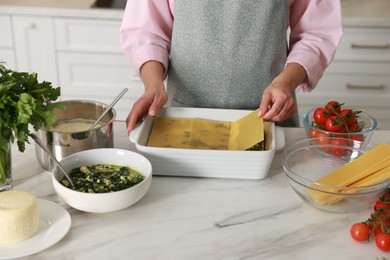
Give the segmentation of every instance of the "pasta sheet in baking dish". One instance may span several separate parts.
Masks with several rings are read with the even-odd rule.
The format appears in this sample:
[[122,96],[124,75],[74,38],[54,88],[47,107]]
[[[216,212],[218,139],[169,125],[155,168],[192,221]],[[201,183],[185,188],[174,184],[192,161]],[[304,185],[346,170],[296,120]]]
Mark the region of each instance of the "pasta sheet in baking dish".
[[263,147],[264,141],[264,126],[263,119],[257,116],[258,109],[241,118],[232,122],[213,120],[198,118],[188,118],[158,117],[154,118],[151,134],[147,145],[153,147],[177,148],[192,149],[227,150],[247,150],[255,146]]

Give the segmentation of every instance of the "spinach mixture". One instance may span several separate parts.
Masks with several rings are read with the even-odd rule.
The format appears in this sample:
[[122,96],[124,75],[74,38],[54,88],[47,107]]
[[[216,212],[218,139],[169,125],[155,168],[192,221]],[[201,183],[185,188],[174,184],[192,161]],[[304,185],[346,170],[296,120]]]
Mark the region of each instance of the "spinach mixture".
[[[75,190],[87,193],[105,193],[123,190],[133,186],[143,181],[145,177],[137,171],[126,166],[111,164],[93,164],[72,169],[68,174],[73,181],[75,186]],[[63,185],[71,189],[73,188],[65,177],[59,182]]]

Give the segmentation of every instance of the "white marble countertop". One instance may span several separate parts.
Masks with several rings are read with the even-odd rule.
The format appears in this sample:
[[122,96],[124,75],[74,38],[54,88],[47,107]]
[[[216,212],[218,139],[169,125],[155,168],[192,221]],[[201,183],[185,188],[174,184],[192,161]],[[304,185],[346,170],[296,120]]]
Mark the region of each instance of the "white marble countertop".
[[[173,177],[154,176],[150,190],[142,200],[125,210],[103,214],[86,213],[70,208],[56,195],[51,182],[50,173],[41,169],[35,157],[33,145],[28,145],[25,153],[18,152],[15,146],[12,152],[13,162],[14,189],[29,191],[39,198],[55,202],[65,208],[71,214],[72,222],[70,230],[62,240],[46,250],[22,259],[65,259],[181,259],[301,259],[365,259],[379,259],[390,256],[377,249],[374,243],[357,243],[350,238],[349,229],[353,223],[365,220],[370,215],[370,210],[345,214],[329,213],[315,209],[303,203],[289,186],[281,165],[281,151],[276,153],[268,176],[262,180],[249,180]],[[115,147],[126,149],[134,149],[127,137],[124,122],[115,122]],[[304,130],[300,128],[284,128],[286,145],[304,138]],[[371,146],[390,140],[390,131],[378,131],[372,137]]]

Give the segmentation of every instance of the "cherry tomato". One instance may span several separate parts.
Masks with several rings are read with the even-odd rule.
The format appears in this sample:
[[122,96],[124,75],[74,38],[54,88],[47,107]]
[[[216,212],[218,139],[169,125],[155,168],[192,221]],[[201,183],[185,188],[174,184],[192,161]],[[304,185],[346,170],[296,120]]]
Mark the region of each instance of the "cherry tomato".
[[356,114],[353,110],[349,109],[341,109],[340,113],[339,113],[344,119],[346,124],[349,126],[357,122]]
[[[377,235],[381,233],[387,233],[385,232],[389,229],[389,225],[388,221],[384,221],[379,219],[378,218],[375,222],[376,225],[372,227],[372,229],[375,235]],[[374,228],[375,226],[375,230]]]
[[390,227],[390,209],[388,208],[381,207],[377,207],[374,212],[375,213],[372,213],[370,222],[371,222],[377,226],[379,226],[379,229],[382,229],[383,227],[383,231],[388,231]]
[[316,128],[311,128],[308,130],[308,134],[310,138],[317,138],[318,130],[314,129]]
[[349,126],[348,125],[349,132],[359,132],[363,129],[362,128],[358,123],[355,123],[353,124]]
[[[341,157],[346,155],[347,151],[347,149],[342,147],[332,147],[332,154],[337,157]],[[339,139],[332,139],[328,142],[336,146],[347,146],[348,144],[347,140]]]
[[353,134],[355,135],[351,135],[351,138],[354,140],[362,142],[364,141],[364,135],[362,134]]
[[390,204],[390,188],[389,188],[381,195],[380,200],[387,202],[389,202]]
[[[348,132],[343,123],[342,128],[337,132],[341,133],[345,133]],[[338,135],[339,138],[345,138],[348,136],[344,135]]]
[[357,241],[363,241],[368,240],[370,234],[370,230],[366,224],[364,223],[356,223],[351,226],[350,233],[352,238]]
[[327,110],[332,114],[330,115],[335,115],[341,111],[342,104],[338,103],[340,102],[334,101],[330,101],[326,104],[325,109]]
[[376,227],[374,231],[374,234],[377,235],[381,233],[384,233],[382,229],[381,225],[380,225],[376,226]]
[[317,143],[321,145],[326,144],[328,144],[330,140],[330,139],[327,133],[322,132],[318,132],[317,135],[317,139],[318,137]]
[[378,208],[381,208],[390,209],[390,202],[385,202],[381,200],[380,200],[376,201],[376,202],[374,206],[374,208],[376,211],[380,209]]
[[346,155],[346,151],[348,150],[341,148],[333,148],[332,150],[332,154],[337,157],[342,157]]
[[348,141],[343,139],[335,138],[333,139],[331,139],[330,142],[331,144],[339,146],[346,146],[348,145]]
[[328,112],[325,108],[320,108],[322,107],[318,108],[314,111],[313,116],[314,120],[319,124],[325,124],[326,119],[330,116],[329,110]]
[[330,117],[326,119],[325,125],[325,129],[328,131],[333,132],[338,132],[343,129],[344,126],[342,121],[337,118],[339,117],[335,116],[330,116]]
[[325,130],[325,126],[323,124],[319,124],[315,122],[313,122],[312,128],[309,128],[308,133],[309,137],[312,138],[317,138],[317,134],[322,131]]
[[332,132],[330,135],[330,136],[340,138],[348,139],[349,137],[346,133],[345,135],[342,128],[339,132]]
[[380,249],[387,252],[388,251],[390,251],[390,234],[384,233],[380,233],[376,235],[375,240],[376,246]]

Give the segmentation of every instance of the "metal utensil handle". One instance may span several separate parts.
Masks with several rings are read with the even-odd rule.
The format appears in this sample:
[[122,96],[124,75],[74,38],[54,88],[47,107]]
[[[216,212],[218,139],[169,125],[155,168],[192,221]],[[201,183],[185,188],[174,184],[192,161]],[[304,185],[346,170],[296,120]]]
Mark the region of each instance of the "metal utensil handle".
[[380,49],[385,50],[390,49],[390,44],[377,45],[363,44],[359,44],[351,43],[351,48],[354,49]]
[[59,168],[70,183],[72,186],[72,188],[75,188],[75,186],[73,182],[64,169],[60,163],[48,148],[41,140],[36,134],[32,133],[30,135],[34,140],[44,151],[48,153],[50,157],[56,164]]
[[124,88],[120,93],[114,100],[104,111],[94,123],[89,129],[90,130],[92,130],[100,121],[111,109],[119,100],[128,90],[127,88]]
[[384,84],[376,85],[356,85],[347,83],[346,86],[347,89],[354,89],[371,90],[382,90],[386,87],[385,86]]

